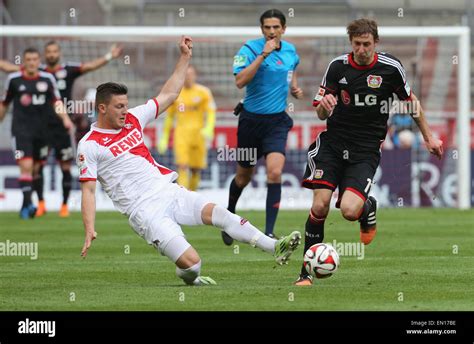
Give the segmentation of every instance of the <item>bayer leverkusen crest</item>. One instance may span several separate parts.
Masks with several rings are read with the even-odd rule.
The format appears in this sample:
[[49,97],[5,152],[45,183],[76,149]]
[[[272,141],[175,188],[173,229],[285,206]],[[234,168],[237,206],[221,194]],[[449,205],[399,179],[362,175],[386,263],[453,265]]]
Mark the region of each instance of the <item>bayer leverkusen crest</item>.
[[374,75],[370,75],[367,77],[367,81],[368,87],[374,88],[378,88],[380,87],[382,82],[382,77],[380,76]]
[[39,92],[46,92],[48,88],[48,84],[46,82],[42,81],[38,81],[36,84],[36,87]]

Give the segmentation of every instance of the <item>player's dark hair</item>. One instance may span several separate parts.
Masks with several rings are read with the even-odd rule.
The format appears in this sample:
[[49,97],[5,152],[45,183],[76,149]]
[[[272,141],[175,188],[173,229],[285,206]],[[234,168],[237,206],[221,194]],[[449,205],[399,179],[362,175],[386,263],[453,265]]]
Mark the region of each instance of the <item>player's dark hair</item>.
[[277,18],[279,19],[282,26],[283,28],[286,24],[286,18],[284,14],[280,11],[277,9],[270,9],[263,13],[260,18],[260,23],[262,27],[265,19],[273,18]]
[[37,48],[31,47],[26,48],[23,52],[23,56],[24,56],[28,53],[35,53],[39,55],[40,55],[40,53]]
[[352,41],[352,38],[366,34],[372,34],[376,43],[379,39],[377,22],[375,20],[368,18],[360,18],[349,23],[346,29],[349,36],[350,41]]
[[108,82],[98,86],[96,90],[96,95],[95,102],[96,112],[98,109],[98,104],[109,104],[112,95],[125,95],[128,93],[128,89],[125,85],[112,82]]
[[47,42],[44,46],[45,49],[50,46],[53,45],[57,45],[60,50],[61,48],[58,42],[54,40],[51,40]]

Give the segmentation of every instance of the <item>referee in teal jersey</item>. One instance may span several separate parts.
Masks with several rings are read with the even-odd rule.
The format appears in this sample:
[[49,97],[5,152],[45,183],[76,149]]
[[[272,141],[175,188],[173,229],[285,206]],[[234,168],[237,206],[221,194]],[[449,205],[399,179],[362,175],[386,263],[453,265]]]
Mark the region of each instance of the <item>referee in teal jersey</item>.
[[[238,149],[256,149],[258,159],[264,156],[266,162],[267,180],[266,219],[265,234],[274,238],[273,231],[279,208],[281,196],[281,176],[285,161],[285,150],[288,133],[293,125],[293,121],[286,112],[288,91],[291,91],[292,96],[298,99],[303,98],[303,91],[298,86],[296,72],[299,61],[294,45],[281,39],[286,29],[286,18],[281,11],[272,8],[261,15],[260,21],[263,38],[247,41],[241,48],[234,58],[233,71],[238,89],[246,87],[246,93],[240,113],[238,128]],[[236,205],[242,191],[250,181],[255,168],[256,161],[238,160],[236,175],[230,184],[228,210],[235,214]],[[225,245],[232,245],[233,239],[224,232],[221,232]],[[238,156],[254,156],[251,154],[238,154]]]

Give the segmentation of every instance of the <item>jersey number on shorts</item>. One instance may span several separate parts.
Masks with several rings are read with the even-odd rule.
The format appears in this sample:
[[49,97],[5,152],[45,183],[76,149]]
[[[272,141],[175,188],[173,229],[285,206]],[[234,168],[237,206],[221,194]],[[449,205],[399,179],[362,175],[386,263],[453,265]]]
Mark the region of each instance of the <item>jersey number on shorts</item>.
[[364,190],[365,193],[368,193],[370,189],[372,182],[373,181],[369,178],[367,178],[367,181],[368,183],[365,189]]

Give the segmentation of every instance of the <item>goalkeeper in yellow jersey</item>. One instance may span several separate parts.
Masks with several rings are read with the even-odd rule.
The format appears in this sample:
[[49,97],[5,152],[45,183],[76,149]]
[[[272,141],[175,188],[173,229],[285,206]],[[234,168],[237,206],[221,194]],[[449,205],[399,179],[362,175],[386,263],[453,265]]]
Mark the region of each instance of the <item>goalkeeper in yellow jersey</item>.
[[187,70],[184,86],[179,96],[176,100],[169,108],[165,121],[162,135],[158,145],[158,153],[163,154],[167,151],[170,132],[176,117],[176,123],[174,132],[173,143],[175,158],[175,162],[178,167],[179,176],[177,182],[188,189],[193,191],[197,189],[200,181],[201,171],[207,167],[207,145],[214,139],[215,116],[216,106],[211,91],[206,87],[197,83],[196,80],[197,75],[196,70],[193,66],[189,66]]

